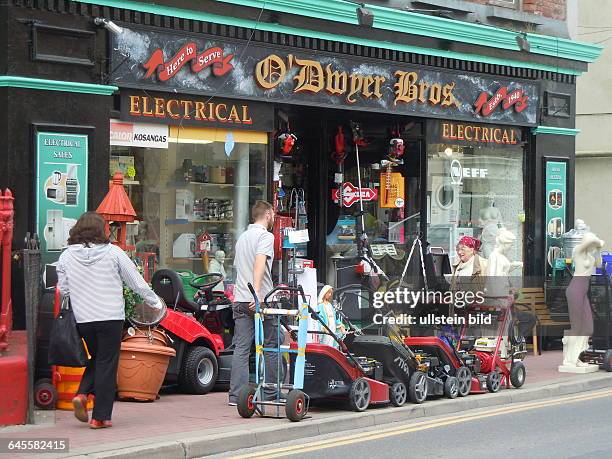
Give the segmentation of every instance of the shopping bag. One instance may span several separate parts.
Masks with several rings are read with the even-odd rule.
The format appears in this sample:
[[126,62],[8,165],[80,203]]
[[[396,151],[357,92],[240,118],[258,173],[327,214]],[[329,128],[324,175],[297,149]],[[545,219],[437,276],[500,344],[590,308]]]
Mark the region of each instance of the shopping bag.
[[76,321],[70,303],[69,297],[65,295],[62,299],[61,307],[58,315],[55,319],[51,330],[48,355],[48,364],[68,367],[83,367],[87,365],[88,359],[87,353],[80,335],[78,331]]

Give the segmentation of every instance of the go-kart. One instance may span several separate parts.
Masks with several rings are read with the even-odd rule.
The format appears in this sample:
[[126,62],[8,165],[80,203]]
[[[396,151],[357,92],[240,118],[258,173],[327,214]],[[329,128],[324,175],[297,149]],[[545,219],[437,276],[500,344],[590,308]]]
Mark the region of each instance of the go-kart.
[[190,299],[186,297],[182,281],[177,272],[167,269],[162,269],[154,273],[152,280],[153,289],[168,305],[167,315],[159,325],[168,333],[171,345],[176,351],[176,356],[170,360],[164,384],[178,384],[180,390],[187,393],[198,394],[208,393],[216,386],[228,386],[230,378],[232,353],[230,348],[233,331],[233,323],[231,302],[223,293],[213,292],[213,287],[224,280],[222,274],[210,273],[196,277],[190,281],[190,285],[198,290],[194,298]]

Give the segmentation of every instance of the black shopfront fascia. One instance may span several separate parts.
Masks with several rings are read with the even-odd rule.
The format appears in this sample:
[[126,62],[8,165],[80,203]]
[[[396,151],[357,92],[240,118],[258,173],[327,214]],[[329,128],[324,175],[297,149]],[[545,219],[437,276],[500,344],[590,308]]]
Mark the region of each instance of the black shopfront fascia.
[[[422,70],[460,72],[465,75],[494,79],[507,78],[528,83],[540,82],[538,93],[541,101],[545,89],[564,94],[575,95],[575,76],[452,59],[359,46],[325,40],[314,40],[282,33],[270,33],[176,18],[169,18],[117,8],[102,11],[96,5],[78,4],[76,8],[51,10],[43,6],[24,8],[15,3],[12,17],[21,19],[8,22],[9,45],[17,48],[31,39],[29,26],[20,20],[29,17],[47,25],[91,31],[91,19],[102,14],[130,30],[140,28],[142,24],[152,25],[147,29],[187,37],[212,37],[218,40],[242,39],[243,44],[251,37],[251,43],[266,46],[271,49],[292,49],[297,54],[302,52],[319,55],[324,54],[334,57],[352,59],[397,67],[408,66]],[[0,124],[0,135],[10,140],[9,154],[14,151],[15,161],[6,162],[2,169],[7,177],[22,177],[7,183],[21,196],[28,195],[29,187],[22,178],[33,153],[17,162],[17,156],[23,157],[23,152],[31,148],[31,128],[34,122],[56,124],[83,125],[82,115],[95,106],[95,116],[89,116],[85,124],[95,126],[96,157],[90,162],[92,171],[104,167],[108,161],[108,151],[104,152],[104,143],[112,110],[110,98],[103,98],[109,102],[91,104],[92,100],[101,101],[102,96],[67,95],[72,101],[66,108],[71,110],[64,116],[52,108],[57,104],[44,102],[29,105],[29,110],[17,105],[17,99],[40,100],[40,91],[22,89],[19,97],[11,97],[3,117],[7,121]],[[11,67],[14,74],[29,77],[107,84],[111,81],[115,70],[115,63],[105,60],[111,53],[110,43],[103,38],[111,35],[103,29],[96,29],[94,60],[97,64],[95,69],[76,68],[67,63],[33,62],[26,52],[12,57]],[[527,186],[526,195],[527,225],[531,228],[537,227],[536,221],[539,217],[535,201],[541,202],[538,182],[541,178],[541,170],[536,170],[541,148],[548,151],[560,148],[568,153],[570,160],[568,183],[572,186],[573,176],[573,138],[564,136],[542,135],[528,145],[530,150],[526,156],[528,181],[535,180],[535,186]],[[92,176],[91,181],[102,186],[90,186],[90,207],[95,207],[104,194],[103,180]],[[541,115],[538,102],[537,124],[573,128],[574,110],[569,119],[548,121]],[[28,229],[33,229],[33,212],[27,225],[22,212],[17,218],[16,239]],[[426,43],[426,38],[410,37],[414,44],[435,47],[435,43]],[[29,135],[15,135],[24,123]],[[487,50],[474,46],[474,51],[487,56]],[[568,219],[573,221],[573,210],[570,205]],[[536,240],[542,236],[530,231]],[[7,90],[0,90],[0,95],[7,95]],[[281,43],[293,48],[282,48]],[[447,114],[444,119],[453,118]],[[191,35],[186,29],[196,33]]]

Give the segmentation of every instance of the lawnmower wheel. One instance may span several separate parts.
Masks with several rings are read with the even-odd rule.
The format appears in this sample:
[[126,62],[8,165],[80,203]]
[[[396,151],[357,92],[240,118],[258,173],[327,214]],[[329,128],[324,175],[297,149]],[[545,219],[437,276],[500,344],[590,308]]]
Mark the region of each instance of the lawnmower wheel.
[[405,404],[407,399],[407,390],[405,384],[400,382],[397,382],[391,385],[390,392],[390,400],[393,405],[397,407],[401,406]]
[[237,409],[240,416],[244,418],[248,418],[252,417],[255,412],[256,407],[253,401],[254,396],[256,392],[255,388],[250,386],[243,387],[238,394],[237,401]]
[[428,389],[427,377],[424,372],[419,371],[415,371],[411,376],[409,382],[408,394],[410,401],[417,404],[421,404],[425,401],[427,397]]
[[286,415],[288,419],[294,422],[298,422],[302,420],[307,413],[307,407],[306,403],[305,394],[301,390],[293,389],[287,394],[285,409]]
[[607,350],[604,356],[602,367],[605,371],[610,372],[612,372],[612,350]]
[[500,372],[496,369],[491,372],[487,375],[486,381],[486,385],[488,390],[493,393],[499,392],[501,388],[501,376]]
[[49,378],[39,379],[35,384],[34,389],[34,400],[35,404],[39,409],[44,410],[50,410],[54,409],[58,399],[58,395],[57,390]]
[[459,382],[456,377],[450,376],[445,379],[444,385],[444,393],[445,397],[452,399],[456,398],[459,393]]
[[471,390],[472,376],[470,369],[466,366],[460,366],[457,370],[455,375],[458,381],[458,395],[462,397],[468,396]]
[[370,404],[371,396],[371,391],[370,386],[368,382],[365,378],[358,378],[352,383],[349,395],[349,401],[351,408],[355,411],[361,412],[366,410]]
[[511,369],[510,374],[510,381],[513,387],[518,388],[522,387],[525,381],[526,377],[526,370],[524,364],[521,362],[514,362]]
[[209,348],[202,346],[196,346],[189,348],[184,358],[179,378],[180,389],[184,392],[199,395],[208,393],[212,390],[216,382],[218,374],[218,364],[216,356]]

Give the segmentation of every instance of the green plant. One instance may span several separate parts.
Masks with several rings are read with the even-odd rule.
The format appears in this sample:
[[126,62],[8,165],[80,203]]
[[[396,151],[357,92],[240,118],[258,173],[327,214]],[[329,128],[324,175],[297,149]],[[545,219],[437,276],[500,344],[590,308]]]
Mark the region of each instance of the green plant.
[[123,289],[123,293],[125,305],[125,315],[126,319],[131,319],[134,315],[135,305],[143,302],[143,299],[131,289],[128,286],[124,285]]

